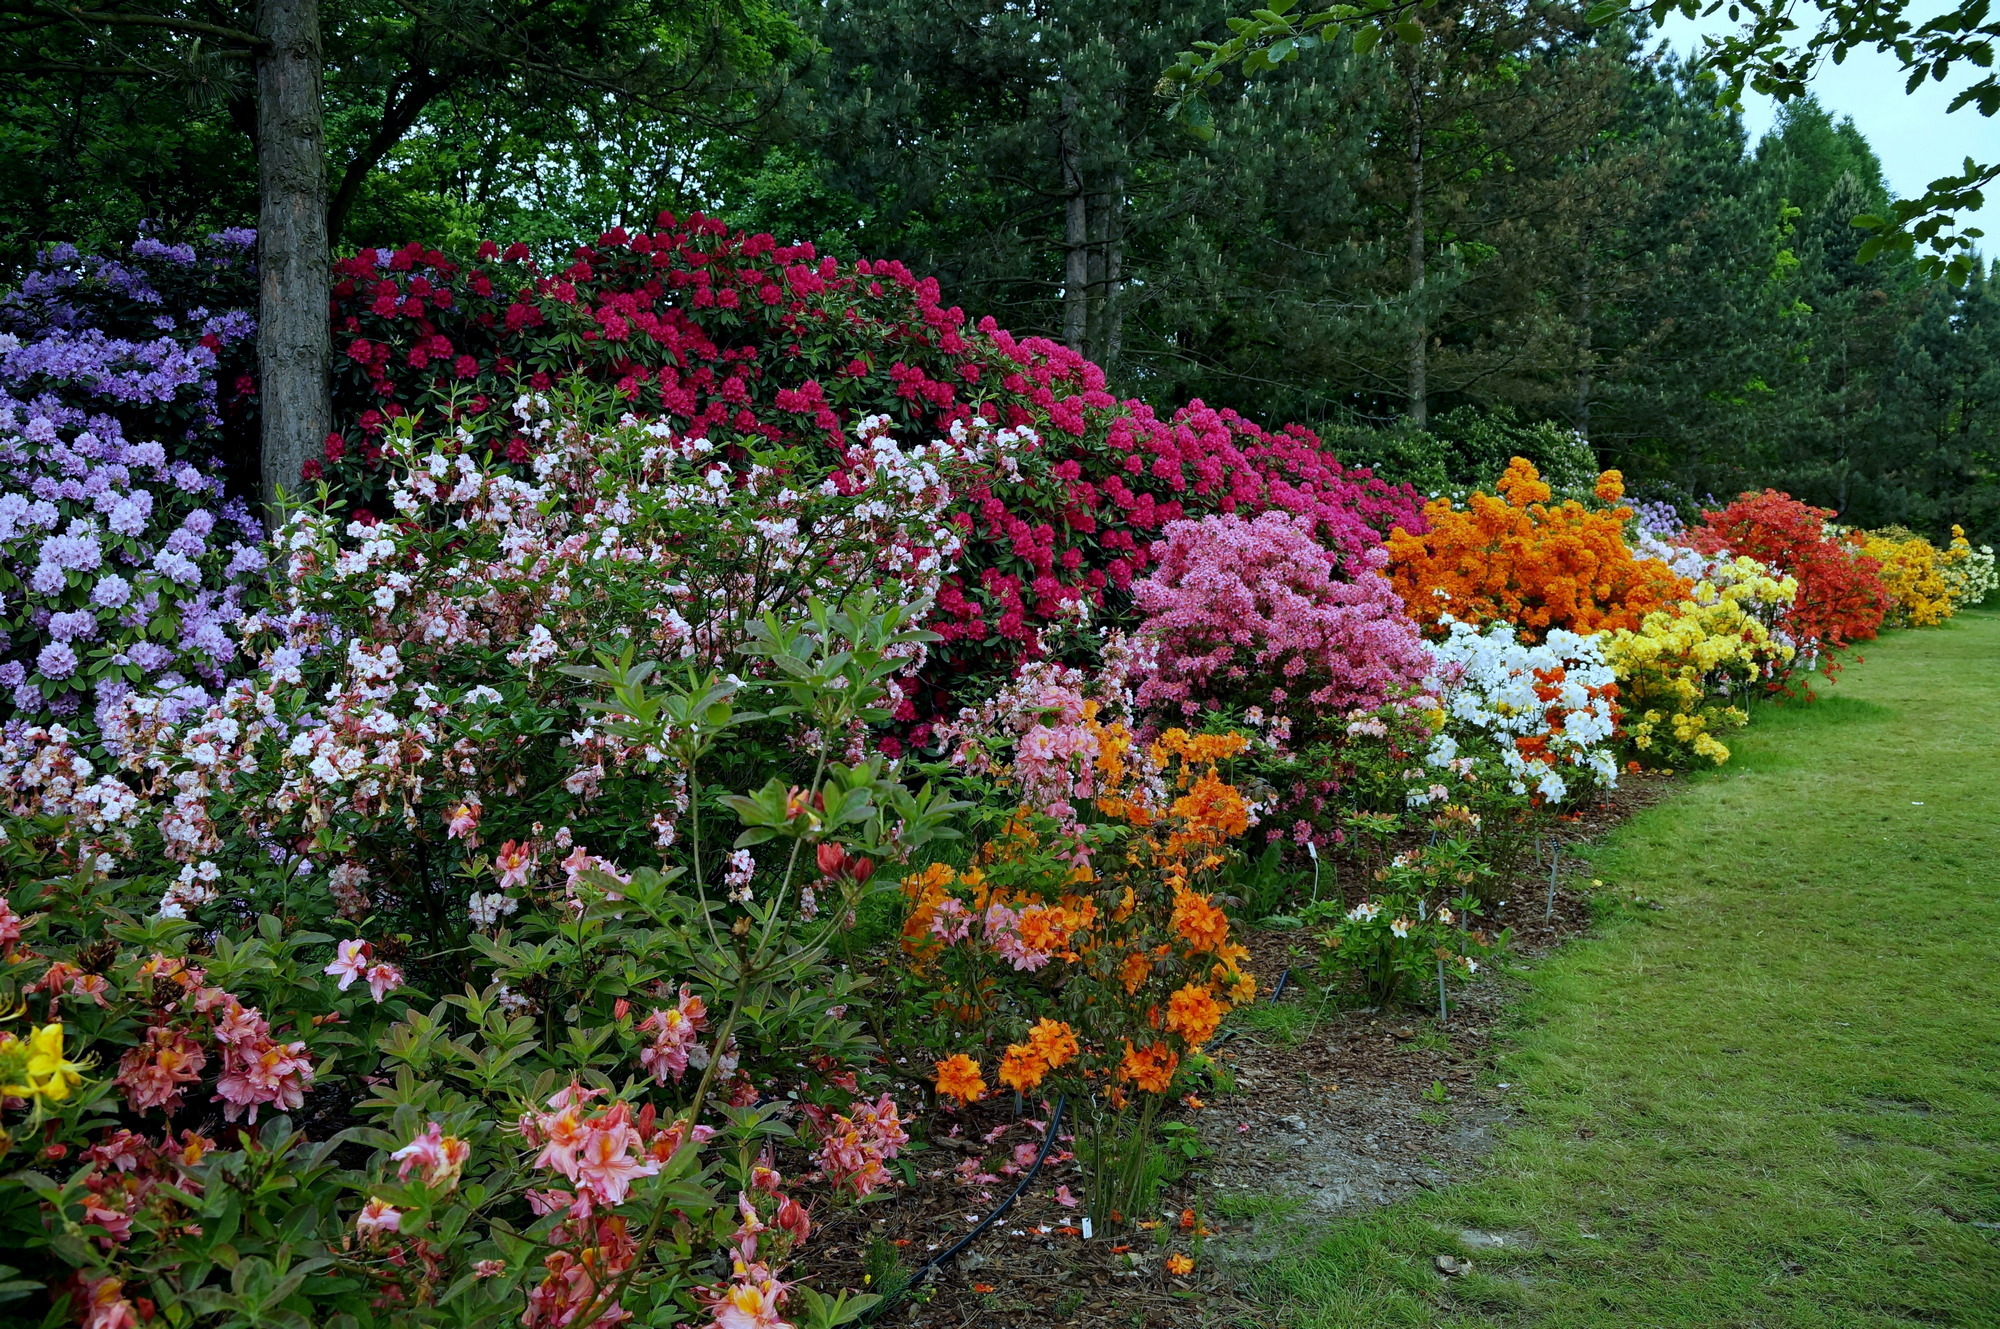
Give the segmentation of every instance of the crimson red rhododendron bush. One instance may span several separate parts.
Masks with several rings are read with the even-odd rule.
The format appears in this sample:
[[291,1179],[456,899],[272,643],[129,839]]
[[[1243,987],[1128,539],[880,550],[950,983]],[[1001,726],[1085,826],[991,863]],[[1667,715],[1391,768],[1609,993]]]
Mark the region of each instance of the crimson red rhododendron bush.
[[700,217],[662,216],[654,233],[607,232],[559,269],[543,270],[522,246],[486,245],[463,267],[424,247],[364,252],[338,265],[334,293],[339,395],[349,426],[328,441],[326,471],[358,505],[376,504],[383,431],[394,417],[418,413],[434,427],[455,423],[471,446],[526,465],[539,448],[503,410],[523,388],[538,392],[579,376],[604,386],[624,408],[718,443],[732,458],[745,441],[792,449],[808,473],[845,472],[855,421],[880,414],[899,432],[927,438],[978,417],[1034,440],[960,492],[953,515],[965,544],[936,601],[935,694],[917,699],[922,716],[950,712],[962,673],[977,672],[991,688],[1015,661],[1042,653],[1041,633],[1075,603],[1115,601],[1151,563],[1150,547],[1167,523],[1187,516],[1280,509],[1311,519],[1314,535],[1350,568],[1392,528],[1423,529],[1416,493],[1346,468],[1298,425],[1270,433],[1234,412],[1193,403],[1162,420],[1145,403],[1113,397],[1099,368],[1059,343],[1016,336],[943,303],[937,284],[894,262],[842,262]]

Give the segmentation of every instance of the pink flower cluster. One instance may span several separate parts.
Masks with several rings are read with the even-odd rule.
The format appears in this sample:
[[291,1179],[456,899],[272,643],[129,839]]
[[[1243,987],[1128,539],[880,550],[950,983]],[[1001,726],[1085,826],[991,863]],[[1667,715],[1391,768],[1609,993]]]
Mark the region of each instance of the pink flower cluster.
[[169,1132],[158,1144],[127,1129],[112,1130],[80,1156],[84,1225],[98,1229],[93,1235],[106,1250],[131,1240],[133,1219],[162,1186],[169,1188],[162,1197],[171,1206],[175,1192],[199,1196],[203,1185],[189,1172],[215,1145],[214,1141],[191,1131],[183,1131],[177,1144]]
[[873,1103],[859,1100],[849,1115],[833,1115],[825,1127],[817,1161],[831,1183],[859,1199],[892,1182],[884,1163],[897,1157],[901,1147],[910,1141],[900,1122],[898,1107],[886,1092]]
[[691,1064],[700,1069],[708,1064],[709,1053],[698,1037],[707,1024],[705,1003],[686,985],[681,986],[677,1005],[655,1009],[637,1026],[640,1032],[652,1036],[639,1055],[640,1064],[662,1085],[671,1079],[678,1084]]
[[1135,601],[1145,618],[1142,634],[1157,645],[1158,670],[1138,690],[1141,704],[1168,704],[1190,717],[1207,709],[1266,705],[1332,715],[1372,708],[1397,691],[1416,687],[1430,666],[1420,635],[1381,569],[1387,556],[1378,546],[1357,554],[1350,581],[1335,579],[1339,556],[1315,540],[1313,518],[1268,511],[1251,520],[1226,515],[1172,523],[1157,549],[1159,566],[1133,589]]
[[339,942],[335,960],[322,970],[326,975],[339,977],[338,990],[345,991],[357,980],[365,982],[369,987],[373,1000],[380,1003],[390,992],[403,985],[403,976],[398,966],[372,959],[372,944],[359,938]]
[[548,1212],[567,1206],[574,1217],[583,1218],[598,1209],[616,1207],[627,1199],[633,1181],[658,1174],[661,1159],[649,1154],[627,1103],[618,1102],[601,1112],[586,1116],[588,1101],[606,1092],[602,1089],[586,1089],[574,1083],[548,1099],[548,1112],[524,1114],[520,1122],[521,1133],[530,1143],[542,1147],[534,1165],[557,1172],[571,1184],[573,1192],[547,1192],[533,1198]]

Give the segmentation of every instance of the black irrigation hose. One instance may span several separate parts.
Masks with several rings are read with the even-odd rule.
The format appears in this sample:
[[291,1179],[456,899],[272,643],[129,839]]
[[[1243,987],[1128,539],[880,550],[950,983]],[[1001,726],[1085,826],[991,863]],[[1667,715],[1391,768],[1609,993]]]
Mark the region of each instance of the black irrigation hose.
[[1043,1140],[1032,1164],[1011,1192],[989,1213],[969,1231],[947,1248],[919,1265],[905,1284],[893,1294],[889,1294],[861,1317],[864,1322],[872,1320],[889,1309],[922,1285],[937,1266],[953,1259],[1006,1213],[1034,1180],[1056,1140],[1066,1102],[1060,1095],[1055,1101]]

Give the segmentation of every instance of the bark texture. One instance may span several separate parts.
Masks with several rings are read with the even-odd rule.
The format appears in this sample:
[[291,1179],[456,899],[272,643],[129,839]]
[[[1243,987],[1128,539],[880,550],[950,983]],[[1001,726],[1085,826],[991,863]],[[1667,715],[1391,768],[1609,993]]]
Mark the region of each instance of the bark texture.
[[279,493],[299,490],[303,463],[318,454],[330,426],[329,248],[324,150],[323,69],[318,0],[259,0],[258,33],[268,44],[257,56],[257,130],[260,205],[258,251],[260,286],[258,348],[261,425],[260,493],[268,521],[274,520]]

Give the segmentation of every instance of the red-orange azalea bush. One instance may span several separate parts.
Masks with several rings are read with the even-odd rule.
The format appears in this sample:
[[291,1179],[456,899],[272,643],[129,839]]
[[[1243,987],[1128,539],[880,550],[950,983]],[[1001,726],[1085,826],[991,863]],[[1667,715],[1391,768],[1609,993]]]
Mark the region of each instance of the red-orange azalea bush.
[[1632,510],[1617,503],[1624,491],[1618,471],[1602,474],[1595,493],[1604,506],[1593,507],[1574,500],[1551,505],[1550,490],[1531,463],[1517,456],[1497,485],[1498,496],[1475,492],[1461,509],[1446,498],[1433,499],[1425,508],[1429,530],[1419,534],[1400,528],[1389,535],[1390,576],[1413,618],[1434,626],[1445,616],[1479,625],[1500,620],[1512,624],[1522,640],[1536,640],[1551,627],[1586,633],[1636,627],[1646,614],[1684,598],[1689,584],[1656,559],[1635,558],[1623,535]]

